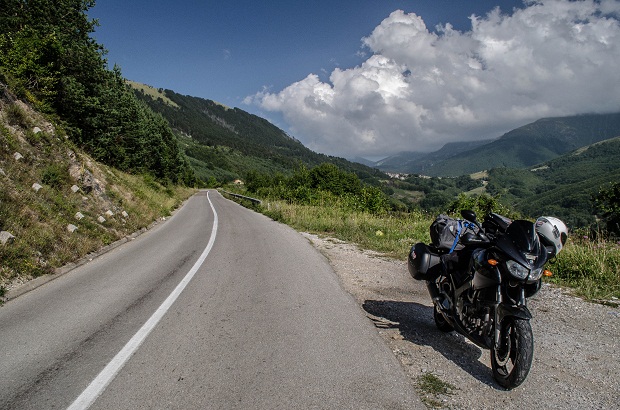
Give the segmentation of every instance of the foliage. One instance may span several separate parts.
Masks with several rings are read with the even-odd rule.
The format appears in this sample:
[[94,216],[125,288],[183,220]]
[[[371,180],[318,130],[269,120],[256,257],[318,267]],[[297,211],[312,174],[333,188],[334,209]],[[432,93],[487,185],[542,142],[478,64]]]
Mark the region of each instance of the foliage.
[[416,379],[417,390],[421,393],[421,398],[428,408],[443,408],[444,404],[442,401],[442,396],[451,395],[455,393],[456,387],[450,383],[446,382],[442,380],[432,372],[426,372]]
[[614,138],[586,147],[548,162],[532,170],[498,168],[488,171],[487,194],[499,197],[503,204],[531,217],[550,215],[558,217],[573,229],[581,227],[598,230],[594,198],[602,187],[609,186],[610,182],[620,180],[620,169],[617,165],[620,160],[620,138]]
[[50,186],[54,188],[60,189],[64,185],[68,185],[70,181],[70,176],[66,165],[62,164],[55,163],[49,165],[43,169],[42,178],[43,183]]
[[379,214],[388,210],[388,199],[379,188],[363,184],[359,178],[353,173],[342,170],[332,163],[324,163],[309,170],[305,165],[300,165],[289,178],[281,174],[269,175],[253,171],[248,172],[246,179],[246,188],[249,192],[258,194],[263,197],[273,199],[281,199],[291,203],[326,206],[330,204],[334,206],[338,206],[357,211]]
[[601,187],[598,193],[593,195],[593,199],[596,209],[606,224],[608,232],[613,233],[620,236],[620,182],[615,182],[606,187]]
[[0,30],[0,70],[13,91],[47,113],[56,115],[58,120],[64,123],[71,139],[89,152],[98,160],[122,170],[135,173],[151,173],[161,181],[191,185],[196,181],[189,164],[178,148],[176,138],[165,120],[151,111],[145,104],[140,102],[126,85],[119,68],[107,70],[103,47],[89,37],[98,23],[89,19],[86,13],[94,5],[94,1],[80,0],[64,0],[52,2],[39,0],[25,2],[18,0],[4,0],[2,4],[3,14]]
[[586,235],[573,235],[554,262],[548,266],[555,273],[551,280],[555,283],[573,288],[577,295],[593,300],[608,301],[620,298],[620,242],[605,240],[600,236],[595,240]]
[[481,221],[486,216],[494,212],[512,219],[516,219],[521,218],[519,214],[502,204],[497,196],[491,196],[487,194],[471,195],[460,194],[455,201],[450,204],[447,211],[452,214],[459,215],[461,210],[473,210],[477,214],[477,219]]

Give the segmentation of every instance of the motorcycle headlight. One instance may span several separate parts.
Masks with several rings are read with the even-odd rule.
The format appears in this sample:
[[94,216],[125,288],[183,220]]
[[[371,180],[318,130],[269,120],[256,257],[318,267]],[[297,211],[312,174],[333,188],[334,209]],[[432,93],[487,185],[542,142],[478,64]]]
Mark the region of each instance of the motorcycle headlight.
[[525,280],[528,276],[530,274],[530,270],[524,266],[514,261],[510,260],[509,259],[506,263],[507,268],[510,273],[516,278],[520,279],[521,280]]
[[542,276],[543,272],[543,268],[540,268],[532,270],[529,276],[529,279],[532,281],[537,281]]

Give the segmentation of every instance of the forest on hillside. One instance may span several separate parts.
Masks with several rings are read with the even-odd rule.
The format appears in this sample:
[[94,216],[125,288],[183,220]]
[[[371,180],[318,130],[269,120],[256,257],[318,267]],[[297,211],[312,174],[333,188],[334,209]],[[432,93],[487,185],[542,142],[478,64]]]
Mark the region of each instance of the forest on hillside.
[[10,90],[63,127],[72,141],[102,163],[136,174],[149,174],[166,183],[193,185],[196,181],[193,170],[179,148],[176,138],[166,120],[138,99],[127,86],[119,68],[108,69],[104,48],[91,37],[98,23],[88,17],[87,12],[95,4],[92,0],[60,0],[52,2],[43,0],[2,0],[0,20],[0,82],[8,86]]
[[314,152],[276,126],[264,119],[238,108],[230,108],[211,100],[179,94],[171,90],[151,89],[151,93],[144,92],[149,86],[134,84],[136,96],[147,104],[156,112],[166,118],[177,135],[183,149],[200,179],[204,181],[211,181],[210,186],[230,182],[236,179],[245,179],[249,172],[259,172],[273,175],[279,173],[289,176],[302,164],[311,168],[325,163],[331,163],[346,171],[353,172],[364,182],[371,185],[379,185],[379,181],[388,178],[382,171],[344,159]]

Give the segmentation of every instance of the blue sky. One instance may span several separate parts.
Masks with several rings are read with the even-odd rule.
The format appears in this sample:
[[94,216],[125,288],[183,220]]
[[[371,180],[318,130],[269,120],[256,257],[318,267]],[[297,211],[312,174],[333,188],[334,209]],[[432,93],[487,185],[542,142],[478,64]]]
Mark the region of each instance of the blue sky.
[[[620,108],[620,96],[601,103],[602,94],[580,104],[556,104],[569,96],[606,90],[605,96],[618,93],[619,76],[611,70],[592,71],[619,61],[619,0],[585,1],[547,0],[525,4],[520,0],[467,0],[278,1],[136,1],[100,0],[88,13],[100,23],[93,37],[108,50],[109,65],[118,64],[126,78],[186,94],[210,99],[263,116],[301,140],[309,148],[332,155],[377,157],[403,151],[438,149],[445,142],[496,137],[512,128],[544,116],[613,110]],[[540,90],[561,87],[564,83],[527,60],[553,57],[554,72],[565,68],[564,80],[581,83],[603,76],[605,81],[588,91],[573,86],[548,100]],[[566,50],[577,40],[583,41],[574,53]],[[515,72],[515,64],[521,71],[533,69],[533,77]],[[504,82],[514,82],[517,76],[517,87],[507,87]],[[490,13],[498,5],[501,12]]]

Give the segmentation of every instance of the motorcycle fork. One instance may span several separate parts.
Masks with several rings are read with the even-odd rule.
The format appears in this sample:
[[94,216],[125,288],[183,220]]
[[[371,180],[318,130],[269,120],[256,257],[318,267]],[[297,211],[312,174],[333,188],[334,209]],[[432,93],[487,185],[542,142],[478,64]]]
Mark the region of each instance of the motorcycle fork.
[[528,320],[532,318],[532,316],[527,307],[526,304],[525,290],[523,286],[520,289],[519,299],[516,306],[502,307],[503,297],[501,290],[501,285],[498,285],[496,292],[497,303],[494,314],[494,342],[496,350],[501,348],[501,324],[505,317],[512,316]]
[[494,341],[495,349],[499,348],[501,344],[501,326],[500,309],[499,307],[503,300],[501,292],[501,286],[499,283],[496,288],[496,300],[497,304],[495,305],[494,312]]

